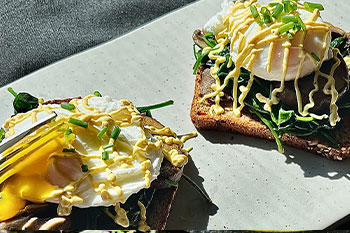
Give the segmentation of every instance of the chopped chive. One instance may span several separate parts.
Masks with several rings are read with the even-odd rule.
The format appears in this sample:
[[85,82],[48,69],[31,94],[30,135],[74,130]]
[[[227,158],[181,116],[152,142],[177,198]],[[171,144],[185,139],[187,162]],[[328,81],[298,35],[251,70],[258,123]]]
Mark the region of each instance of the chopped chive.
[[103,135],[107,132],[108,128],[109,127],[106,127],[100,131],[97,135],[97,137],[101,139]]
[[64,132],[64,136],[67,137],[72,133],[72,129],[68,129]]
[[10,87],[9,86],[8,91],[15,97],[17,97],[17,93]]
[[291,40],[293,38],[293,34],[289,33],[288,31],[287,34],[287,38]]
[[283,0],[282,3],[283,1],[284,9],[285,14],[286,13],[290,13],[292,10],[291,2],[289,1]]
[[252,5],[251,7],[250,5],[250,10],[252,14],[255,19],[259,17],[259,14],[257,9],[256,6]]
[[304,1],[304,6],[306,10],[313,12],[316,8],[317,9],[321,11],[325,9],[324,8],[322,4],[315,3],[305,2]]
[[297,10],[297,4],[293,2],[291,2],[291,6],[293,11]]
[[84,164],[82,165],[81,166],[82,172],[88,172],[88,166]]
[[62,152],[75,152],[75,149],[73,148],[63,148]]
[[272,17],[274,17],[276,19],[279,17],[283,10],[283,6],[281,4],[277,3],[276,3],[275,7],[276,6],[272,13]]
[[104,151],[103,153],[102,151],[102,160],[108,160],[109,158],[109,152]]
[[278,5],[280,3],[269,3],[268,6],[273,7]]
[[5,131],[2,127],[0,130],[0,143],[5,137],[6,132]]
[[61,108],[71,111],[75,109],[75,105],[71,104],[67,102],[62,102],[61,104]]
[[266,24],[270,24],[272,22],[271,17],[270,15],[266,14],[263,15],[264,23]]
[[262,13],[260,14],[266,15],[270,15],[270,11],[265,7],[262,7],[260,12]]
[[314,59],[315,60],[318,62],[320,62],[320,58],[313,52],[312,51],[311,55]]
[[143,113],[147,111],[148,110],[156,109],[159,108],[164,107],[170,105],[171,105],[175,102],[172,100],[170,100],[159,104],[147,106],[141,107],[137,107],[137,110],[141,113]]
[[296,14],[295,16],[297,20],[298,23],[303,31],[306,31],[306,27],[304,23],[300,17],[299,14]]
[[286,16],[282,16],[281,19],[282,23],[285,24],[290,23],[288,22],[293,22],[297,23],[298,21],[297,17],[295,16],[290,16],[284,15]]
[[260,26],[264,24],[264,22],[260,20],[257,22]]
[[114,147],[114,144],[111,144],[103,146],[103,148],[104,150]]
[[68,122],[71,124],[85,128],[89,127],[88,126],[88,122],[82,121],[74,118],[70,118]]
[[102,96],[99,91],[94,91],[94,95],[98,97],[102,97]]
[[121,131],[120,127],[116,125],[115,125],[113,129],[111,135],[111,139],[112,137],[115,141],[117,139]]
[[177,187],[178,187],[178,183],[175,182],[171,180],[165,179],[164,182],[165,183],[170,186]]
[[278,31],[280,34],[288,32],[289,30],[293,29],[294,25],[294,23],[292,22],[290,22],[278,28]]

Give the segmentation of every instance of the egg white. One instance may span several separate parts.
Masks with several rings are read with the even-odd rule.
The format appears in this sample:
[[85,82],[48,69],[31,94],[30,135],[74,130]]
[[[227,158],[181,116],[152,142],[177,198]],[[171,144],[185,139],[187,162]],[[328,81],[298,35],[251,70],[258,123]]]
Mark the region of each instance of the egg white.
[[[118,166],[111,167],[111,170],[118,179],[118,184],[122,191],[122,196],[118,196],[113,188],[108,188],[108,191],[113,198],[110,200],[102,200],[100,193],[96,192],[89,178],[83,180],[76,189],[75,194],[83,199],[83,203],[74,205],[78,207],[85,208],[96,206],[108,206],[113,205],[117,202],[123,203],[133,194],[137,193],[142,189],[146,188],[144,173],[141,168],[141,161],[133,160],[133,167],[127,168],[122,168]],[[72,158],[60,158],[56,168],[48,167],[49,175],[48,179],[52,185],[63,186],[67,183],[59,173],[69,172],[67,175],[75,180],[80,178],[83,174],[79,160],[72,160]],[[100,140],[94,135],[90,135],[83,130],[76,130],[76,139],[73,145],[78,153],[84,154],[86,156],[92,156],[102,154],[99,150]],[[110,113],[117,110],[123,106],[121,102],[113,99],[110,97],[105,96],[103,97],[93,97],[88,100],[89,106],[105,113]],[[139,122],[135,122],[132,126],[121,127],[121,132],[118,138],[128,143],[132,144],[142,139],[143,131]],[[164,156],[161,149],[151,149],[146,156],[151,162],[150,170],[151,174],[151,181],[155,180],[159,174],[162,161]],[[72,112],[61,108],[60,105],[54,104],[50,106],[58,115],[57,119],[64,118],[69,119]],[[91,175],[95,182],[102,183],[106,181],[108,176],[105,170],[98,173]],[[29,113],[28,118],[14,126],[16,132],[33,123]],[[88,167],[94,167],[103,166],[104,162],[100,159],[94,158],[90,158],[87,163]],[[77,108],[82,112],[88,114],[93,113],[82,106],[82,100],[78,100],[78,104]],[[37,113],[37,119],[39,120],[48,115],[44,110]],[[58,202],[58,198],[52,198],[45,201],[56,203]],[[148,140],[157,140],[149,134],[146,134]],[[103,130],[97,126],[94,126],[98,130]],[[112,152],[109,158],[113,158]],[[59,169],[60,171],[54,170]]]
[[[259,52],[251,70],[256,76],[269,81],[281,81],[283,64],[284,48],[282,44],[286,41],[280,40],[277,41],[273,55],[271,70],[270,72],[267,71],[269,48],[269,43],[264,44],[256,48],[263,50]],[[326,32],[317,30],[308,30],[306,36],[303,46],[305,51],[310,54],[315,53],[319,58],[323,58],[323,61],[331,58],[331,53],[329,52],[331,36],[330,35],[330,31]],[[206,32],[212,32],[216,35],[224,29],[223,20],[225,16],[229,14],[235,1],[229,0],[225,0],[222,4],[222,10],[214,16],[204,25],[203,30]],[[292,46],[290,49],[290,53],[286,77],[285,78],[286,81],[294,80],[297,76],[298,70],[302,55],[300,57],[301,48]],[[315,62],[312,57],[306,56],[301,69],[300,78],[312,73],[315,69]],[[246,37],[246,43],[254,36],[255,36],[259,29],[259,25],[253,22],[244,34]],[[234,62],[238,55],[238,39],[233,41],[231,36],[231,44],[233,44],[233,49],[231,52],[231,56]],[[301,19],[304,21],[310,17],[311,13],[306,10],[302,10],[298,9]],[[326,48],[324,54],[321,54],[325,34],[327,34]],[[230,17],[230,23],[235,16],[244,10],[238,10],[234,15]],[[234,25],[242,23],[243,19],[232,22]],[[270,38],[273,34],[269,34],[264,39]],[[317,21],[323,22],[320,16]],[[261,1],[262,4],[269,2],[267,1]],[[247,64],[243,67],[247,69]],[[293,45],[293,40],[290,41]]]

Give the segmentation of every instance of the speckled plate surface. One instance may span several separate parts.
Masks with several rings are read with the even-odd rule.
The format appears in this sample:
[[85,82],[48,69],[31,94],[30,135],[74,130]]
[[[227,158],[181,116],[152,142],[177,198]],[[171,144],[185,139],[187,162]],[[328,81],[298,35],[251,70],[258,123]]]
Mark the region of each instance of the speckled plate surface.
[[[277,153],[275,143],[230,133],[212,132],[200,132],[198,137],[186,144],[195,147],[191,153],[192,159],[185,169],[185,173],[199,183],[210,195],[214,204],[210,205],[197,194],[193,187],[182,180],[167,225],[168,229],[249,229],[264,230],[268,229],[289,230],[322,229],[350,213],[350,187],[349,182],[350,160],[339,162],[330,161],[311,154],[287,147],[285,154]],[[220,9],[221,0],[202,0],[157,20],[122,37],[44,68],[9,85],[17,91],[26,91],[46,99],[66,97],[83,96],[98,90],[104,95],[132,100],[136,105],[146,105],[170,99],[176,101],[174,106],[154,111],[153,115],[164,124],[171,127],[180,134],[195,130],[189,116],[194,86],[194,78],[192,68],[194,62],[191,37],[193,31],[201,26]],[[347,0],[328,1],[320,0],[326,8],[322,15],[324,19],[350,32],[350,6]],[[1,108],[1,123],[12,114],[12,97],[6,90],[6,86],[0,89]]]

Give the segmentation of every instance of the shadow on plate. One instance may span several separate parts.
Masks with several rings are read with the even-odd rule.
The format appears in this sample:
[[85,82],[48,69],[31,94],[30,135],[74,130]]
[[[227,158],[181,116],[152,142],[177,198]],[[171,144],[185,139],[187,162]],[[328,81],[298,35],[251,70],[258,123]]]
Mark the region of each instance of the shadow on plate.
[[[339,179],[344,177],[350,180],[350,159],[342,161],[333,161],[311,153],[287,146],[284,145],[285,151],[281,156],[285,156],[285,163],[290,164],[295,164],[299,166],[303,171],[306,178],[319,176],[327,178],[333,180]],[[227,132],[211,131],[199,131],[200,134],[207,140],[214,144],[220,144],[243,145],[247,146],[261,149],[267,151],[272,151],[277,152],[277,147],[276,143],[268,140],[251,137],[246,136],[234,133]]]
[[[172,208],[169,216],[166,228],[168,230],[185,230],[187,229],[202,230],[207,228],[209,217],[214,215],[217,213],[218,207],[214,203],[210,203],[191,185],[183,177],[179,183],[179,188],[176,194],[175,200],[172,204]],[[199,177],[199,172],[194,163],[191,157],[184,169],[184,173],[189,177],[204,190],[204,188],[202,184],[204,180],[200,175]]]

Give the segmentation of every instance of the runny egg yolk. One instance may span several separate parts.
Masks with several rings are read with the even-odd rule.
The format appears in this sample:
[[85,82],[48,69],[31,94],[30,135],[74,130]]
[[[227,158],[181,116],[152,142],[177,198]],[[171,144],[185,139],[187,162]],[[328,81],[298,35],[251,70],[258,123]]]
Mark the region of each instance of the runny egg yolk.
[[3,221],[11,218],[15,216],[22,209],[23,209],[26,204],[26,201],[19,197],[12,195],[9,191],[7,187],[3,187],[5,188],[0,192],[0,221]]
[[[0,221],[8,219],[16,215],[25,205],[27,200],[38,202],[43,202],[50,197],[53,191],[57,190],[58,188],[50,184],[45,178],[47,171],[46,167],[48,163],[50,154],[56,151],[62,150],[62,145],[59,139],[50,139],[48,142],[46,137],[37,142],[40,147],[34,149],[26,154],[26,149],[16,155],[26,157],[21,162],[15,165],[1,176],[0,177],[1,182],[6,180],[1,191],[0,208]],[[50,133],[54,136],[57,132]],[[48,135],[49,138],[52,135]]]

